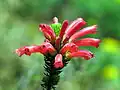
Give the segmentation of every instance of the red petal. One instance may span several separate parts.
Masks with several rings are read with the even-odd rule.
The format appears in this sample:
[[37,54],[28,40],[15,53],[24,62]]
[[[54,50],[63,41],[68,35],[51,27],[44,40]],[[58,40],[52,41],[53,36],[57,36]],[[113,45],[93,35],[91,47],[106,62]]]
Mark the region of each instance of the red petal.
[[57,54],[55,58],[54,65],[55,68],[62,68],[63,67],[62,56],[61,54]]
[[51,41],[55,40],[56,35],[55,34],[51,27],[45,24],[40,24],[39,27],[40,27],[39,30],[43,32],[45,37]]
[[97,48],[98,46],[99,48],[99,43],[101,42],[100,39],[89,38],[86,38],[72,42],[74,43],[78,46],[93,46]]
[[60,35],[59,36],[62,41],[63,36],[65,33],[65,31],[68,26],[68,20],[65,20],[62,25],[60,32]]
[[74,52],[78,51],[78,46],[77,46],[73,43],[67,43],[67,45],[66,43],[60,51],[60,52],[63,56],[66,52]]
[[70,53],[66,56],[69,58],[76,57],[81,57],[87,60],[91,59],[91,57],[92,59],[94,55],[89,51],[85,50],[78,50],[80,51]]
[[75,39],[79,38],[88,34],[94,34],[98,31],[96,31],[97,27],[97,25],[94,25],[86,28],[84,28],[78,32],[77,32],[71,36],[69,42],[70,40],[70,42],[75,40]]

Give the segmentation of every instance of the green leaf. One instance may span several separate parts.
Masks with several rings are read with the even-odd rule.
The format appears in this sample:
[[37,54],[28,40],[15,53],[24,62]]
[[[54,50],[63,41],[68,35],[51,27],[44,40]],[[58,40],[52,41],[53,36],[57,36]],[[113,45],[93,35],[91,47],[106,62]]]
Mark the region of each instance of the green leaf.
[[59,35],[61,27],[61,23],[55,23],[50,25],[54,31],[57,37]]

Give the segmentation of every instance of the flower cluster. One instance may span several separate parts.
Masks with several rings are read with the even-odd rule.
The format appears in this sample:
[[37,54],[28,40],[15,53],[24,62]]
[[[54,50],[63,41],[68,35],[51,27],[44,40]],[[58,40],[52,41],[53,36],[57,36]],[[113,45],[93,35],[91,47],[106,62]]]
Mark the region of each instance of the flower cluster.
[[29,55],[29,56],[33,53],[40,53],[44,55],[45,56],[53,56],[55,57],[53,61],[54,62],[53,65],[55,68],[63,68],[65,63],[64,64],[65,60],[69,60],[74,57],[80,57],[86,59],[84,60],[88,60],[92,58],[93,58],[94,55],[90,51],[84,50],[79,49],[80,46],[92,46],[97,48],[99,46],[100,40],[101,39],[87,38],[78,39],[88,34],[95,34],[97,31],[97,26],[95,25],[91,26],[81,29],[86,23],[82,18],[79,18],[75,20],[69,25],[68,20],[64,20],[62,24],[62,26],[59,22],[58,24],[58,20],[55,16],[55,18],[53,18],[53,24],[49,25],[45,24],[40,24],[39,27],[39,31],[40,31],[44,34],[45,38],[45,40],[43,44],[39,45],[29,46],[25,46],[21,48],[17,49],[16,50],[15,52],[20,56],[24,55]]

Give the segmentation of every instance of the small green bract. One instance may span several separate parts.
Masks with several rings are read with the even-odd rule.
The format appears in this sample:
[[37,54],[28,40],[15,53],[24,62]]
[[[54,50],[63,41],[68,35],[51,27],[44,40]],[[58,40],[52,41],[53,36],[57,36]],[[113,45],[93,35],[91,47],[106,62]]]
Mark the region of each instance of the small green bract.
[[54,31],[57,37],[59,35],[61,27],[61,23],[55,23],[50,25]]

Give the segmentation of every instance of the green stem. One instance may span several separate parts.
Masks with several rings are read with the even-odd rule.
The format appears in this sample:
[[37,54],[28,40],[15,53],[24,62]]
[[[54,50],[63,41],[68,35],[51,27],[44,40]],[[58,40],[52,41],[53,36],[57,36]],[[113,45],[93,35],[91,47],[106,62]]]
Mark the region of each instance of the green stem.
[[45,56],[44,61],[45,59],[45,64],[44,68],[45,68],[44,76],[42,82],[44,82],[40,85],[43,87],[43,90],[55,90],[56,86],[58,83],[60,78],[59,74],[61,73],[61,69],[55,69],[53,65],[54,61],[54,58],[56,57],[50,56]]

